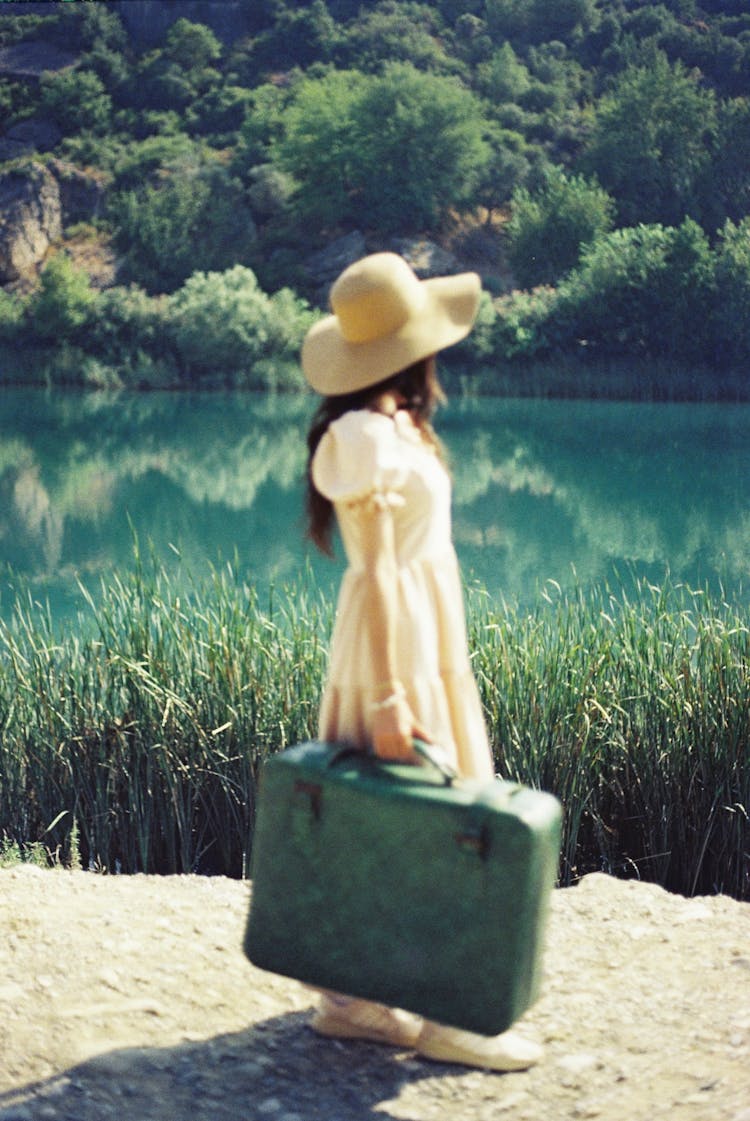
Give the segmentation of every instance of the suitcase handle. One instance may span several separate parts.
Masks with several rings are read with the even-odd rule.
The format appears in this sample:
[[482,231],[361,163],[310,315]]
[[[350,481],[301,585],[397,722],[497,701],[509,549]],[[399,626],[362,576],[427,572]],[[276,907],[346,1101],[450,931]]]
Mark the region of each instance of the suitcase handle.
[[429,743],[418,738],[413,738],[413,745],[414,751],[440,772],[445,780],[446,785],[451,786],[458,775],[457,770],[449,760],[444,750],[437,745]]
[[[440,772],[444,779],[447,786],[451,786],[458,776],[458,772],[449,760],[444,750],[438,746],[415,737],[413,741],[414,752]],[[353,755],[361,755],[362,751],[357,748],[346,746],[337,751],[329,763],[330,767],[334,766],[342,760]],[[377,760],[377,756],[370,751],[366,752],[369,757]]]

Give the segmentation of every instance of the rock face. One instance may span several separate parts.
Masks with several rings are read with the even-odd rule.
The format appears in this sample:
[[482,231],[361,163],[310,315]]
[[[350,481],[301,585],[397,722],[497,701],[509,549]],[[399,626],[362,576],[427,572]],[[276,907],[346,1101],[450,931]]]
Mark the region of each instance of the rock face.
[[403,256],[409,263],[417,275],[423,279],[436,276],[448,275],[460,271],[461,266],[453,254],[428,240],[422,239],[394,239],[386,248]]
[[4,136],[0,138],[0,160],[7,160],[30,156],[37,152],[44,152],[52,150],[59,142],[62,135],[57,127],[51,122],[38,117],[32,117],[24,120],[9,129]]
[[58,182],[63,222],[68,225],[81,221],[89,221],[97,216],[105,196],[105,185],[102,177],[80,169],[74,165],[58,159],[51,159],[48,166]]
[[62,211],[59,185],[51,172],[39,164],[32,163],[6,171],[0,175],[0,283],[7,284],[32,275],[53,241],[62,235]]
[[309,256],[304,262],[304,268],[310,278],[315,291],[316,302],[323,306],[327,304],[329,290],[332,283],[346,267],[367,253],[365,238],[360,231],[354,231],[329,244],[323,249]]
[[360,231],[354,231],[337,239],[305,260],[304,267],[312,282],[318,303],[322,306],[326,305],[330,286],[345,268],[366,254],[386,250],[398,253],[405,258],[420,278],[445,275],[461,271],[460,263],[454,255],[432,242],[423,238],[407,239],[394,239],[387,243],[370,243]]

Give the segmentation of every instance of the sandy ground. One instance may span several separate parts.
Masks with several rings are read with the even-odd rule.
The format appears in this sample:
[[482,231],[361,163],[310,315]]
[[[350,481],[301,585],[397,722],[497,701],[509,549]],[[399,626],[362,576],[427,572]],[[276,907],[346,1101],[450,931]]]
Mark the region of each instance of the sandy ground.
[[107,1121],[198,1121],[231,1118],[235,1121],[358,1121],[369,1118],[536,1121],[602,1117],[610,1121],[750,1121],[750,906],[721,896],[687,900],[652,886],[591,874],[575,888],[553,894],[543,996],[517,1027],[545,1045],[545,1060],[529,1072],[499,1075],[425,1062],[408,1053],[374,1045],[321,1040],[308,1027],[312,995],[299,984],[258,971],[242,956],[241,943],[250,895],[249,884],[196,877],[113,877],[21,867],[0,872],[0,1121]]

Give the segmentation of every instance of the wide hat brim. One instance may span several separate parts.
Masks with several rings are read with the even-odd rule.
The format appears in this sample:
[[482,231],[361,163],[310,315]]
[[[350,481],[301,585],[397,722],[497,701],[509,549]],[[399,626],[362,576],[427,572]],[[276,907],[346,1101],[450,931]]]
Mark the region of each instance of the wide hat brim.
[[335,396],[358,391],[376,384],[418,361],[459,342],[469,334],[477,314],[481,290],[480,278],[475,272],[418,281],[420,292],[419,309],[398,328],[383,335],[360,342],[353,342],[345,338],[338,315],[332,314],[317,322],[310,330],[303,343],[301,358],[303,371],[309,384],[321,395]]

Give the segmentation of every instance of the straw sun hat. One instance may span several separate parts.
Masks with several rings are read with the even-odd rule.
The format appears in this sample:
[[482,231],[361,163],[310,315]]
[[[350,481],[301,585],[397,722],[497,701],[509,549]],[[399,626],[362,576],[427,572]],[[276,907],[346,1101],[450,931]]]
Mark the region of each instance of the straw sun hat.
[[423,358],[456,343],[468,335],[477,313],[481,282],[474,272],[420,281],[406,261],[396,253],[382,252],[365,257],[345,269],[332,286],[330,300],[333,313],[315,324],[308,333],[302,348],[302,367],[309,384],[318,392],[326,396],[342,395],[374,385]]

